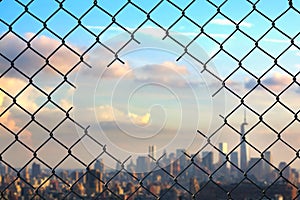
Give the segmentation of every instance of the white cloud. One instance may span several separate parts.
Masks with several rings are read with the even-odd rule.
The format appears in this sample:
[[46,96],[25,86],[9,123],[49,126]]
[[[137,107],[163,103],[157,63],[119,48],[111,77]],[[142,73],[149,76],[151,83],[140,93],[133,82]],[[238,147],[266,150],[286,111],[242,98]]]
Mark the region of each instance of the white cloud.
[[[151,26],[145,26],[144,29],[139,29],[138,33],[143,33],[153,35],[151,36],[163,37],[165,36],[165,32],[161,29],[156,28]],[[198,32],[184,32],[178,31],[180,32],[175,31],[171,31],[171,35],[177,35],[192,36],[196,36],[200,33]],[[214,33],[205,33],[208,35],[214,38],[221,38],[226,39],[229,35],[230,34]],[[104,26],[86,26],[87,28],[92,29],[96,29],[103,30],[108,27]],[[111,27],[107,30],[110,31],[123,31],[125,30],[119,27]],[[130,31],[134,31],[136,29],[129,27],[123,27],[126,29]],[[248,26],[251,24],[244,22],[242,22],[241,25],[244,26]],[[181,30],[183,30],[187,27],[182,26],[178,29]]]
[[[213,49],[208,53],[209,57],[212,57],[214,55],[220,50],[219,47]],[[218,58],[213,58],[216,59]]]
[[290,40],[286,39],[279,39],[269,38],[265,38],[262,40],[266,42],[277,43],[290,43]]
[[103,74],[103,78],[118,78],[122,77],[127,78],[132,78],[133,74],[132,73],[132,69],[129,65],[128,63],[122,64],[118,62],[114,62],[109,68],[106,68]]
[[[61,45],[61,41],[59,40],[42,35],[41,35],[31,40],[31,47],[45,57],[49,57],[50,64],[58,70],[63,73],[67,72],[74,67],[74,65],[80,61],[79,56],[74,53],[66,47]],[[45,60],[40,56],[30,50],[26,50],[15,62],[15,67],[17,68],[29,76],[34,73],[39,69],[45,64]],[[25,47],[24,46],[25,43],[14,35],[13,33],[9,33],[1,40],[0,49],[1,53],[13,60]],[[71,44],[67,45],[79,54],[82,53],[81,49]],[[25,33],[24,38],[30,40],[35,34],[33,33]],[[53,74],[55,72],[47,67],[46,66],[45,71],[49,72],[49,74]],[[59,48],[53,55],[52,53],[58,48]],[[74,71],[78,69],[75,67]]]
[[109,105],[104,105],[97,107],[95,110],[98,122],[112,122],[127,123],[131,123],[139,125],[147,125],[149,122],[151,117],[150,113],[146,113],[143,115],[139,115],[135,113],[130,112],[126,113],[120,110]]
[[215,33],[209,34],[208,32],[208,35],[214,38],[220,38],[225,39],[229,37],[229,34]]
[[[229,20],[227,19],[212,19],[210,23],[218,25],[229,26],[235,26],[235,24]],[[252,27],[252,24],[248,22],[242,22],[238,25],[240,26],[250,28]],[[236,24],[239,22],[235,21]]]
[[135,80],[140,82],[147,83],[155,83],[164,85],[171,88],[184,88],[189,86],[198,84],[199,83],[190,79],[189,80],[190,74],[191,75],[188,68],[186,66],[182,65],[178,65],[177,63],[171,62],[164,62],[160,64],[153,64],[145,65],[141,67],[137,68],[134,69]]
[[128,115],[130,119],[131,119],[133,123],[141,125],[147,125],[149,123],[151,115],[149,114],[151,113],[147,113],[144,115],[140,116],[136,114],[129,112]]
[[[290,84],[292,83],[292,77],[287,74],[280,73],[278,72],[274,72],[274,73],[268,76],[263,78],[261,82],[262,82],[263,85],[272,90],[276,92],[280,92]],[[256,85],[256,80],[252,79],[250,79],[245,83],[245,87],[249,89],[252,89],[253,86]]]
[[[211,37],[216,38],[218,38],[225,39],[229,37],[229,34],[217,33],[205,33]],[[200,33],[198,32],[194,31],[196,32],[171,32],[171,36],[172,34],[179,35],[190,36],[194,36],[194,37],[198,35]],[[204,37],[204,34],[203,35]]]
[[[88,25],[84,27],[87,27],[85,28],[99,30],[103,30],[107,28],[107,26],[98,26]],[[124,29],[118,26],[117,27],[115,26],[111,26],[106,30],[109,31],[124,31]],[[134,28],[128,27],[124,27],[126,30],[131,31],[135,30]]]
[[[2,113],[6,108],[5,106],[6,96],[2,93],[0,93],[0,112],[1,110],[2,115],[0,118],[0,123],[2,124],[11,131],[15,133],[19,132],[22,127],[18,122],[21,122],[22,120],[23,119],[18,119],[14,117],[13,116],[15,109],[13,112],[12,108],[4,113]],[[22,131],[21,138],[26,140],[31,141],[30,138],[32,134],[31,132],[25,129],[25,130]],[[5,135],[3,134],[1,135],[0,133],[0,137],[5,137]],[[19,101],[18,103],[20,104]],[[17,114],[16,116],[18,116]]]

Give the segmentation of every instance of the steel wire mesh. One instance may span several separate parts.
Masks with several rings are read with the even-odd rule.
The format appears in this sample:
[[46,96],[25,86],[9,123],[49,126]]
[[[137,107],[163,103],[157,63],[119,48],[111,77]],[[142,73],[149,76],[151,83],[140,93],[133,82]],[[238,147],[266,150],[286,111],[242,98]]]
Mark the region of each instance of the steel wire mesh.
[[[298,181],[293,180],[290,172],[286,174],[292,164],[299,159],[299,150],[289,143],[284,137],[284,132],[291,126],[299,122],[299,110],[289,106],[281,98],[291,87],[300,87],[297,78],[299,71],[292,72],[280,62],[281,57],[293,47],[298,53],[300,49],[298,41],[299,31],[295,34],[289,34],[283,29],[277,26],[277,22],[290,12],[295,12],[295,22],[300,18],[299,5],[294,0],[283,1],[288,7],[274,17],[264,13],[259,5],[262,0],[255,1],[247,0],[243,1],[251,9],[237,21],[222,10],[232,1],[187,1],[183,7],[178,1],[164,0],[155,2],[150,9],[145,8],[141,2],[131,0],[119,2],[114,12],[106,10],[101,1],[87,1],[85,10],[80,13],[68,9],[67,3],[73,4],[78,2],[67,0],[62,1],[56,0],[51,2],[56,5],[56,9],[49,11],[49,17],[38,16],[31,8],[36,1],[38,7],[43,6],[42,2],[33,0],[27,1],[16,0],[12,3],[20,9],[11,20],[1,17],[0,22],[6,31],[2,32],[0,38],[0,46],[6,47],[4,41],[14,41],[22,45],[14,55],[7,54],[6,49],[0,48],[1,63],[7,63],[1,65],[1,79],[11,76],[20,77],[26,83],[12,90],[1,84],[0,92],[11,102],[2,110],[0,115],[3,120],[12,109],[16,109],[28,118],[17,130],[12,128],[5,121],[1,121],[2,132],[13,138],[0,149],[0,164],[10,170],[9,175],[2,174],[0,193],[1,199],[40,199],[199,199],[203,198],[224,199],[243,199],[246,192],[253,194],[252,199],[274,199],[281,193],[285,194],[285,199],[297,199],[299,195]],[[124,167],[129,163],[129,159],[120,162],[117,155],[111,154],[104,144],[96,139],[90,134],[88,125],[84,125],[72,117],[71,112],[75,109],[63,106],[54,97],[62,87],[76,87],[69,77],[81,66],[92,68],[87,58],[94,47],[104,48],[113,58],[104,64],[110,68],[116,61],[125,64],[119,55],[125,47],[133,43],[141,44],[135,34],[150,22],[166,34],[161,40],[169,39],[178,45],[182,52],[178,57],[177,61],[188,55],[203,66],[202,72],[207,74],[219,82],[220,88],[211,96],[216,97],[220,92],[224,91],[235,98],[238,102],[222,117],[223,123],[212,134],[208,134],[201,130],[196,133],[207,142],[194,154],[184,152],[181,158],[186,162],[178,172],[171,173],[167,166],[163,165],[164,155],[157,159],[150,156],[153,165],[150,171],[140,174],[134,173]],[[224,128],[230,129],[237,136],[242,136],[242,140],[233,147],[230,152],[225,153],[211,140]],[[248,169],[241,169],[238,164],[231,160],[230,156],[239,149],[242,143],[246,143],[250,149],[260,155]],[[245,137],[262,124],[277,138],[264,148],[260,149]],[[279,142],[292,153],[293,159],[280,168],[266,158],[266,154]],[[208,60],[202,60],[188,50],[201,36],[217,45],[218,49],[212,53]],[[256,74],[244,64],[248,57],[257,50],[273,62],[261,75]],[[221,16],[234,28],[221,42],[207,31],[216,16]],[[86,138],[94,142],[97,147],[99,154],[90,162],[85,162],[74,153],[74,149]],[[255,14],[270,25],[263,34],[256,38],[243,28],[246,19]],[[275,56],[262,45],[268,34],[275,31],[287,40],[286,47]],[[257,119],[244,134],[229,120],[241,109],[245,109]],[[236,67],[227,70],[226,76],[221,76],[208,68],[209,63],[221,54],[235,61]],[[264,79],[275,68],[281,70],[291,81],[278,92],[271,89]],[[172,30],[181,20],[185,20],[198,29],[187,44],[183,44],[176,36]],[[129,36],[128,40],[122,44],[120,48],[114,49],[106,44],[102,38],[113,26]],[[265,118],[278,105],[293,118],[279,130],[274,127]],[[242,95],[232,87],[230,80],[239,70],[254,80],[249,90]],[[210,169],[197,159],[207,147],[224,156],[225,160],[213,169]],[[129,28],[119,22],[119,15],[130,6],[145,18],[133,28]],[[91,12],[100,13],[111,19],[110,23],[97,33],[89,26],[84,23],[85,19]],[[21,139],[22,135],[29,127],[34,125],[47,135],[35,148],[27,144]],[[83,50],[76,49],[69,43],[68,39],[78,28],[93,38],[93,42]],[[12,165],[4,155],[9,151],[13,151],[17,146],[32,155],[20,169]],[[251,47],[241,56],[227,48],[227,44],[237,33],[251,42]],[[60,43],[50,51],[48,55],[36,47],[35,42],[44,31],[54,36]],[[18,99],[30,88],[42,95],[43,100],[38,107],[32,110],[20,103]],[[248,99],[253,100],[250,95],[261,89],[273,99],[264,111],[259,111],[251,106]],[[65,123],[71,123],[82,133],[69,144],[65,144],[56,134]],[[174,9],[169,11],[179,13],[179,17],[172,18],[170,24],[162,25],[153,17],[163,3]],[[34,56],[43,61],[43,65],[36,68],[30,74],[16,64],[30,51]],[[61,156],[55,165],[49,164],[46,159],[39,157],[41,149],[46,149],[50,141],[59,147]],[[119,169],[108,173],[102,173],[93,169],[94,162],[106,155],[119,165]],[[273,169],[273,179],[266,180],[264,185],[260,183],[250,174],[261,162]],[[199,9],[198,2],[204,2],[215,11],[201,23],[193,16],[189,16],[189,8],[194,6]],[[41,26],[37,29],[32,31],[30,37],[20,34],[15,28],[26,15]],[[28,176],[30,164],[35,161],[44,166],[48,174],[40,181],[34,182]],[[46,89],[35,81],[38,75],[50,69],[58,80],[51,89]],[[73,178],[60,170],[61,165],[68,159],[73,159],[86,169],[79,172],[74,171]],[[63,117],[52,116],[57,120],[51,127],[37,114],[49,106],[56,109]],[[72,55],[75,61],[66,70],[56,65],[53,59],[62,50],[65,57]],[[74,23],[64,22],[69,27],[61,31],[51,24],[54,19],[61,12]],[[230,177],[230,173],[225,169],[228,164],[239,176],[236,182],[225,184],[219,180],[221,175]],[[158,186],[152,183],[158,175],[169,182],[168,186]],[[2,6],[10,0],[1,0],[0,9],[10,9],[14,12],[13,8]],[[194,178],[186,176],[191,170],[197,174]],[[161,187],[160,194],[155,191],[156,187]],[[121,187],[120,182],[129,184]],[[292,174],[297,178],[297,171]],[[203,14],[198,12],[200,19]],[[120,192],[120,187],[125,191]]]

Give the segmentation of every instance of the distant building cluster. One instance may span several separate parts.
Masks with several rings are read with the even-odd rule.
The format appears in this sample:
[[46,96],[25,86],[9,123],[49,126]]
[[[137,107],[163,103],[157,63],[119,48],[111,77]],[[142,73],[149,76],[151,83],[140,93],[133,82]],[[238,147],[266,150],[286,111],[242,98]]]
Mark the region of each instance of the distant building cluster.
[[[39,195],[46,199],[94,199],[120,199],[130,199],[134,200],[145,199],[153,199],[153,197],[164,197],[164,199],[191,199],[193,195],[197,199],[224,199],[228,198],[227,193],[222,190],[219,185],[227,191],[231,191],[231,197],[235,199],[243,199],[248,198],[259,199],[262,195],[261,190],[257,187],[265,188],[272,184],[266,191],[266,195],[271,198],[276,199],[293,199],[297,194],[297,188],[292,185],[299,186],[299,175],[297,171],[287,166],[287,164],[282,162],[278,167],[282,172],[274,171],[268,163],[271,162],[271,152],[265,152],[265,161],[258,158],[251,158],[247,163],[247,179],[245,179],[244,173],[239,169],[240,165],[238,162],[238,152],[232,152],[228,163],[226,158],[227,150],[227,143],[219,143],[219,150],[218,161],[214,162],[214,156],[212,151],[205,151],[200,155],[189,157],[182,154],[183,149],[176,150],[176,153],[172,153],[165,155],[158,165],[154,162],[156,146],[149,146],[149,157],[145,156],[138,156],[135,162],[131,160],[125,167],[117,166],[118,170],[114,169],[106,169],[103,160],[97,160],[92,168],[87,170],[58,170],[53,174],[51,170],[41,169],[40,164],[34,163],[28,168],[20,169],[20,173],[17,172],[0,163],[0,185],[1,197],[12,200],[40,199]],[[279,177],[280,172],[284,178]]]

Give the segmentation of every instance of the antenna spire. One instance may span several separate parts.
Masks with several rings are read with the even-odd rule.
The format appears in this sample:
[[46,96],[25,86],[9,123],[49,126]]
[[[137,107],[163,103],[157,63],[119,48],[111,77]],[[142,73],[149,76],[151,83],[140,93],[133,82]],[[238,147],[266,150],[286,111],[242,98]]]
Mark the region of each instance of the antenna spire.
[[244,123],[246,123],[246,109],[244,109]]

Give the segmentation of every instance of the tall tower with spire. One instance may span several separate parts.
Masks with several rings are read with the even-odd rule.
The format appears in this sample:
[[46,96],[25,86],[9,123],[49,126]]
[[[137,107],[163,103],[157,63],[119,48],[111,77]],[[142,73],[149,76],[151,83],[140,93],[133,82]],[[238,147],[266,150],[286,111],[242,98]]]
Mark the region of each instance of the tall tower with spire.
[[247,170],[247,163],[248,161],[247,154],[248,156],[247,151],[245,139],[245,126],[249,124],[246,121],[246,110],[244,110],[244,121],[241,125],[241,137],[240,154],[240,167],[243,171]]

